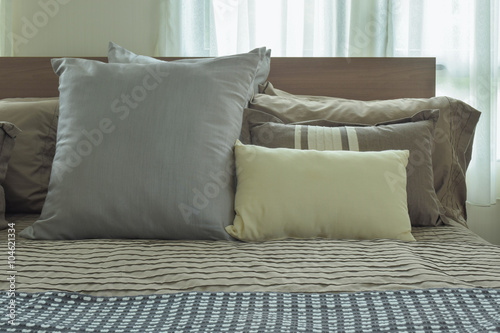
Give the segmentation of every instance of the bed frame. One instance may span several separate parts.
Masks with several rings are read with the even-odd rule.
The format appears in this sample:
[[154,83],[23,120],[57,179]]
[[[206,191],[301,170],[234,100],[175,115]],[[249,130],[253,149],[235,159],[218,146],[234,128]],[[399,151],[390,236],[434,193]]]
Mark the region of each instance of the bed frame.
[[[429,98],[435,95],[436,58],[272,58],[269,80],[277,88],[296,94],[330,96],[364,100],[404,98]],[[50,63],[50,57],[0,57],[0,98],[19,97],[51,97],[58,96],[58,79],[52,70]],[[88,58],[106,62],[108,58]],[[175,60],[180,58],[159,58],[163,60]]]

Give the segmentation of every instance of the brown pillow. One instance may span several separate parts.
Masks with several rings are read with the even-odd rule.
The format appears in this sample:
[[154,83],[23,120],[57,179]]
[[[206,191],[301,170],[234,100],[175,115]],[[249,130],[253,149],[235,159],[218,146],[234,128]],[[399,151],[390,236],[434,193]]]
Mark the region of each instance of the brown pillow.
[[[330,124],[324,120],[322,126],[310,126],[299,123],[289,124],[283,124],[277,119],[273,122],[258,122],[250,113],[262,113],[258,111],[247,109],[246,112],[250,130],[252,144],[273,148],[282,148],[324,150],[376,151],[393,150],[409,150],[409,159],[407,169],[407,177],[402,178],[398,175],[386,174],[386,181],[390,186],[394,186],[398,183],[404,183],[407,189],[408,209],[411,222],[413,226],[434,226],[446,221],[443,210],[434,190],[432,159],[433,136],[435,125],[439,117],[439,110],[424,110],[409,118],[405,118],[388,124],[379,124],[375,126],[344,126],[338,123]],[[369,164],[365,168],[370,169]]]
[[15,143],[15,138],[20,131],[16,126],[8,122],[0,121],[0,229],[4,229],[7,228],[7,222],[5,219],[5,195],[3,185],[6,173],[8,168],[8,164],[11,156],[11,153]]
[[22,133],[18,135],[9,165],[4,184],[6,199],[6,210],[10,213],[40,213],[46,197],[50,174],[55,151],[56,134],[59,108],[57,98],[19,98],[0,100],[0,120],[11,122],[21,129]]
[[[440,116],[436,126],[434,137],[434,150],[432,156],[434,179],[434,185],[438,198],[445,209],[446,215],[464,224],[466,223],[466,192],[465,173],[471,158],[473,135],[481,113],[464,102],[448,97],[437,97],[426,99],[401,99],[374,101],[360,101],[329,97],[311,96],[297,96],[276,89],[269,83],[263,90],[263,94],[257,94],[251,102],[250,107],[264,112],[279,118],[284,124],[305,121],[315,121],[327,120],[337,122],[354,123],[370,125],[408,117],[422,110],[429,109],[440,109]],[[248,133],[248,128],[244,128],[241,134]]]

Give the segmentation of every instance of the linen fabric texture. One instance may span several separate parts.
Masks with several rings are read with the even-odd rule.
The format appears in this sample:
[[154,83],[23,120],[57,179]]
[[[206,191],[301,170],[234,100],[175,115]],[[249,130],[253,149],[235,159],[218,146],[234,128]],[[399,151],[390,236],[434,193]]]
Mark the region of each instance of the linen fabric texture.
[[[435,125],[439,117],[439,110],[426,110],[419,112],[411,117],[372,126],[344,126],[338,122],[321,121],[322,126],[313,126],[296,124],[282,124],[277,118],[255,110],[245,109],[245,118],[250,129],[252,144],[273,148],[281,147],[285,148],[325,150],[377,151],[388,150],[409,150],[410,154],[405,179],[407,183],[408,208],[412,226],[434,226],[446,221],[442,207],[435,193],[432,164],[432,151]],[[393,177],[391,182],[398,182],[403,180]],[[261,122],[264,118],[275,122]],[[368,164],[365,168],[371,168]]]
[[6,212],[11,213],[40,213],[47,193],[53,158],[55,153],[57,126],[59,111],[58,98],[14,98],[0,100],[0,120],[11,122],[23,131],[16,136],[15,149],[12,150],[8,168],[3,185],[6,197]]
[[60,80],[60,113],[56,150],[47,197],[39,220],[20,233],[23,237],[41,239],[128,238],[187,239],[232,239],[223,229],[234,219],[233,146],[240,133],[243,109],[247,103],[248,91],[252,86],[260,58],[258,54],[248,53],[194,63],[110,64],[82,59],[53,59],[53,67]]
[[[384,238],[413,241],[407,207],[406,186],[406,168],[409,154],[408,150],[395,150],[378,152],[330,151],[302,150],[283,148],[269,148],[252,145],[244,145],[238,141],[235,147],[237,178],[237,188],[235,202],[236,216],[232,225],[226,227],[227,232],[236,238],[245,241],[263,241],[293,238],[373,239]],[[386,180],[393,175],[403,180],[395,183]]]
[[[440,116],[437,122],[434,134],[434,147],[432,155],[434,186],[437,196],[445,211],[446,216],[458,221],[465,225],[467,216],[465,203],[467,194],[465,176],[471,157],[474,132],[481,113],[462,101],[443,96],[425,99],[416,99],[412,98],[402,99],[371,101],[350,100],[332,97],[293,95],[278,89],[269,83],[261,87],[262,94],[256,95],[249,104],[250,108],[259,110],[275,116],[285,123],[312,121],[328,120],[334,122],[374,125],[378,123],[409,117],[422,110],[431,109],[440,109]],[[248,128],[242,128],[242,135],[248,132]]]

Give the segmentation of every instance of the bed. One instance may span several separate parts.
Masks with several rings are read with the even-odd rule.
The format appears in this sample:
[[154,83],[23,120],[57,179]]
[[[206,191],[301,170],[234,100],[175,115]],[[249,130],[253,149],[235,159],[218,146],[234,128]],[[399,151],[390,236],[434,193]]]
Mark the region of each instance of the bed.
[[[248,124],[247,132],[241,131],[240,140],[254,143],[259,137],[251,137],[261,126],[270,124],[283,131],[299,127],[310,132],[315,124],[323,127],[356,126],[369,130],[374,126],[397,126],[422,120],[408,118],[400,109],[406,106],[411,114],[430,108],[423,116],[433,124],[440,123],[433,109],[449,110],[443,128],[451,132],[437,149],[451,148],[441,156],[450,168],[445,171],[435,170],[435,196],[440,204],[431,225],[411,225],[411,234],[416,241],[380,238],[366,239],[290,238],[260,241],[209,240],[205,239],[181,240],[123,237],[101,238],[88,234],[80,239],[28,239],[18,234],[41,218],[37,210],[9,212],[9,189],[6,193],[8,226],[0,234],[4,256],[1,283],[1,307],[6,310],[0,321],[1,332],[255,332],[410,331],[496,331],[500,329],[500,248],[485,241],[467,228],[461,179],[470,160],[471,138],[464,144],[465,131],[472,137],[479,114],[463,103],[450,98],[435,97],[435,58],[272,58],[269,75],[251,100],[242,120]],[[0,58],[0,98],[42,98],[52,112],[57,109],[58,81],[48,58]],[[303,117],[319,105],[330,109],[320,117]],[[324,115],[337,112],[347,117],[357,111],[364,113],[357,118],[333,119]],[[392,119],[369,119],[371,111],[392,114]],[[365,144],[359,135],[359,149]],[[160,58],[166,62],[179,59]],[[92,58],[102,62],[106,58]]]

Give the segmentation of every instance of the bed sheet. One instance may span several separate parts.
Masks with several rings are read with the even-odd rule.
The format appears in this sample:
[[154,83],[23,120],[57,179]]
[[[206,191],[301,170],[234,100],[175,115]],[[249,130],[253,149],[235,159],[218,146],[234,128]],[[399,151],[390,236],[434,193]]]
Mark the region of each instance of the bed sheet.
[[[500,247],[489,243],[458,223],[447,226],[412,229],[417,242],[407,242],[392,240],[289,240],[254,243],[219,241],[114,240],[98,239],[71,241],[46,241],[28,240],[17,236],[15,240],[15,289],[20,292],[66,291],[98,296],[127,296],[187,292],[267,292],[330,293],[422,289],[435,288],[487,288],[500,289]],[[17,215],[8,217],[8,221],[15,224],[16,233],[37,219],[37,215]],[[9,290],[8,274],[13,270],[3,269],[0,281],[0,289]],[[2,252],[7,253],[7,230],[1,230],[0,235]],[[7,255],[4,255],[3,266],[7,268]]]

